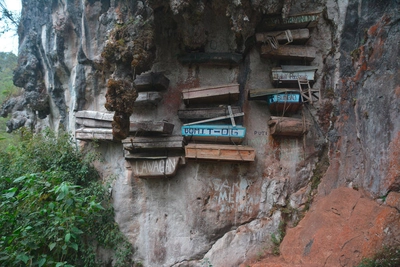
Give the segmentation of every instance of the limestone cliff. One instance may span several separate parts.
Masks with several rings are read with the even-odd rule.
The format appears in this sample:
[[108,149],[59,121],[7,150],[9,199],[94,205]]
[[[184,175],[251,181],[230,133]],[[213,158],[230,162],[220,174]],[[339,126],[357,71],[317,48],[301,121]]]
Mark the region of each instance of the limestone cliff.
[[[49,125],[55,129],[64,128],[74,133],[76,129],[76,112],[86,110],[102,112],[112,111],[114,142],[100,142],[92,148],[100,152],[104,160],[98,167],[104,180],[113,178],[112,188],[117,222],[134,247],[134,261],[145,266],[203,266],[210,263],[214,266],[235,266],[250,264],[272,251],[283,234],[283,227],[291,227],[281,246],[282,257],[274,260],[278,266],[323,266],[349,266],[372,254],[379,246],[398,242],[399,234],[397,200],[400,181],[400,135],[399,104],[400,86],[399,75],[400,1],[310,1],[270,0],[246,1],[235,0],[211,1],[177,0],[163,1],[109,0],[33,1],[23,0],[22,20],[19,30],[20,42],[18,67],[14,76],[14,84],[25,89],[23,97],[10,100],[2,106],[2,116],[10,114],[9,131],[25,125],[37,129]],[[122,139],[129,134],[129,122],[166,121],[175,125],[172,135],[180,136],[182,123],[178,116],[178,110],[186,109],[181,93],[187,89],[223,84],[239,84],[238,104],[245,116],[236,120],[248,130],[242,144],[255,149],[255,162],[229,162],[189,160],[170,178],[138,178],[135,160],[124,158]],[[318,88],[320,100],[305,104],[291,115],[308,126],[299,136],[273,136],[268,125],[269,120],[273,112],[265,100],[251,100],[253,90],[279,87],[271,76],[271,70],[282,65],[307,65],[316,68],[314,88]],[[265,57],[265,47],[274,45],[277,39],[271,38],[264,42],[257,41],[256,34],[264,32],[294,23],[292,17],[300,15],[307,21],[311,38],[294,45],[308,48],[315,53],[312,60],[287,58]],[[167,90],[158,93],[161,99],[155,105],[139,105],[137,76],[148,71],[161,73],[170,80]],[[375,243],[363,243],[362,238],[340,234],[355,229],[380,236]],[[230,56],[203,62],[182,60],[182,56],[218,54]],[[360,221],[354,214],[361,214],[363,205],[381,220]],[[322,245],[333,227],[338,238],[331,249]],[[346,217],[332,221],[325,213],[328,208]],[[376,198],[391,199],[390,205],[384,201],[376,202]],[[195,107],[209,107],[207,100]],[[91,142],[81,141],[83,145],[91,147]],[[295,49],[289,44],[280,46]],[[345,201],[337,203],[341,195]],[[311,17],[315,26],[308,23]]]

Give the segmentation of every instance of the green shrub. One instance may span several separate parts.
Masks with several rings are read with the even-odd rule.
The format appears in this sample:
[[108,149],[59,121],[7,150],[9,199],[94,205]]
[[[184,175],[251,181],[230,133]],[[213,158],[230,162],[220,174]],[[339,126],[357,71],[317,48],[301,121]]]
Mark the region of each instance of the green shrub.
[[360,267],[396,267],[400,266],[400,247],[385,247],[377,253],[370,259],[363,259],[361,263],[357,266]]
[[92,154],[80,152],[67,133],[62,133],[57,136],[48,130],[44,134],[36,135],[24,133],[17,146],[10,146],[5,150],[0,152],[0,231],[0,266],[101,266],[105,264],[96,259],[95,253],[98,246],[114,251],[114,266],[131,266],[132,247],[120,232],[114,220],[114,213],[110,200],[110,196],[99,182],[99,176],[91,163],[95,158]]

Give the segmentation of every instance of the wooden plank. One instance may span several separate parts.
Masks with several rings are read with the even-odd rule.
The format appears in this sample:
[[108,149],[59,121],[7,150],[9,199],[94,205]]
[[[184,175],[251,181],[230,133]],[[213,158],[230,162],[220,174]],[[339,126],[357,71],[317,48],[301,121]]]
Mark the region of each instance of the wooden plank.
[[313,82],[315,78],[315,73],[317,69],[317,67],[313,66],[294,66],[296,65],[291,66],[283,65],[284,66],[272,68],[272,78],[274,82],[283,83],[296,84],[298,83],[298,79],[305,79],[311,82]]
[[270,120],[269,120],[268,124],[270,128],[271,135],[278,136],[301,136],[307,133],[310,125],[311,124],[307,121],[302,119],[289,117],[277,117],[271,116]]
[[[221,107],[199,108],[190,108],[179,110],[178,111],[178,117],[182,120],[184,121],[189,120],[201,120],[224,116],[229,115],[229,112],[227,106],[223,106],[225,107]],[[233,114],[237,113],[241,113],[241,108],[238,106],[231,106]]]
[[255,151],[252,147],[245,146],[227,145],[199,144],[188,144],[185,148],[185,152],[186,158],[193,159],[201,159],[223,161],[238,161],[247,162],[255,160]]
[[134,103],[135,106],[152,105],[156,105],[161,101],[162,97],[161,93],[159,92],[154,91],[150,91],[148,92],[140,92],[139,91],[138,96]]
[[246,133],[246,128],[239,125],[235,126],[229,125],[191,125],[189,126],[182,126],[181,131],[182,135],[186,137],[184,138],[188,141],[194,140],[203,141],[224,142],[237,144],[241,143]]
[[187,89],[182,90],[182,97],[186,104],[207,102],[208,103],[222,102],[226,103],[228,102],[237,101],[239,96],[239,84],[227,84],[229,85],[224,85],[204,87]]
[[154,178],[171,177],[175,175],[179,165],[181,161],[181,157],[167,157],[163,159],[154,159],[140,160],[130,161],[130,165],[132,169],[134,176],[141,178]]
[[75,135],[76,139],[83,140],[97,140],[114,141],[114,139],[112,133],[112,129],[94,128],[80,128],[75,131]]
[[[272,32],[257,33],[256,36],[256,41],[259,42],[264,43],[268,42],[268,39],[272,37],[276,37],[274,38],[280,43],[286,43],[288,42],[288,38],[285,32],[286,31],[274,31]],[[294,42],[303,42],[307,41],[310,37],[309,29],[305,28],[307,29],[297,29],[289,30],[292,38]]]
[[164,76],[165,75],[161,72],[147,72],[149,73],[144,73],[136,77],[134,81],[135,86],[137,91],[139,92],[148,91],[157,91],[166,90],[168,87],[170,82],[168,78]]
[[141,149],[159,149],[164,150],[173,149],[182,149],[184,145],[184,141],[183,136],[170,136],[166,137],[129,137],[123,140],[122,141],[124,149],[130,150]]
[[269,16],[263,19],[260,25],[260,28],[266,31],[273,30],[279,30],[305,28],[311,28],[317,26],[318,22],[321,12],[311,12],[313,13],[299,14],[293,15],[286,18],[282,18],[282,16]]
[[197,52],[193,52],[193,53],[184,54],[178,56],[178,61],[183,64],[197,64],[220,65],[237,65],[241,62],[242,58],[242,55],[237,53],[218,52],[212,53]]
[[274,49],[272,48],[268,45],[262,45],[261,48],[261,56],[265,58],[289,59],[298,59],[310,61],[314,60],[316,56],[316,50],[314,47],[310,47],[297,45],[282,45],[277,48],[279,49]]
[[161,150],[154,150],[150,149],[144,150],[134,150],[132,151],[124,149],[124,155],[125,159],[130,159],[134,160],[139,159],[152,159],[150,160],[159,159],[164,159],[168,157],[180,157],[184,155],[184,151],[183,149]]

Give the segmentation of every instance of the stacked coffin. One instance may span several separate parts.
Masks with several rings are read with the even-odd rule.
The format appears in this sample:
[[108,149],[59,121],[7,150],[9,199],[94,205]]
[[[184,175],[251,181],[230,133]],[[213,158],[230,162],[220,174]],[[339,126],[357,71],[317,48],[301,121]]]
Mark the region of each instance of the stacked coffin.
[[[76,122],[79,126],[75,133],[76,138],[82,140],[114,141],[112,133],[112,129],[113,113],[107,113],[95,111],[85,110],[83,111],[79,111],[75,113]],[[173,124],[163,121],[158,122],[152,121],[143,121],[139,122],[130,122],[130,135],[137,135],[141,136],[146,135],[168,135],[172,133],[174,126]]]
[[165,77],[163,73],[159,72],[147,72],[149,73],[144,73],[136,77],[135,81],[134,81],[136,89],[138,92],[138,96],[135,102],[135,106],[151,105],[155,106],[161,101],[162,97],[161,91],[166,90],[169,85],[169,78]]
[[251,89],[249,93],[249,100],[266,100],[272,114],[281,116],[279,120],[275,117],[271,117],[269,124],[273,135],[295,136],[300,136],[307,132],[307,122],[299,121],[297,118],[283,117],[289,114],[296,114],[302,107],[302,103],[308,102],[312,104],[315,100],[320,98],[319,94],[319,90],[311,88],[312,84],[314,83],[317,67],[300,65],[314,60],[316,53],[315,48],[305,45],[310,37],[310,28],[315,27],[319,19],[320,13],[310,13],[297,15],[284,18],[280,17],[269,17],[264,20],[261,27],[265,32],[255,34],[257,42],[261,43],[261,56],[265,58],[282,60],[288,62],[289,60],[292,65],[283,64],[279,67],[272,68],[272,82],[276,88]]
[[[254,161],[255,153],[253,148],[239,145],[245,136],[246,132],[246,128],[240,125],[236,125],[235,118],[245,115],[238,106],[229,105],[237,102],[239,97],[239,84],[229,84],[225,85],[186,89],[182,91],[182,96],[183,100],[186,105],[186,109],[179,110],[178,115],[181,120],[187,123],[182,126],[181,131],[182,135],[189,144],[185,146],[185,152],[186,158],[195,159],[227,161]],[[209,107],[200,107],[204,105]],[[191,107],[196,104],[195,108]]]

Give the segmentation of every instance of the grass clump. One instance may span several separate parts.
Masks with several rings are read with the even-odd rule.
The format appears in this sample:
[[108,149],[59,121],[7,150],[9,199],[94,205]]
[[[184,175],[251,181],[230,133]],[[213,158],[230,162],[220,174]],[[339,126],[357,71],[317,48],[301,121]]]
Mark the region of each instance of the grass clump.
[[396,267],[400,266],[400,247],[384,247],[383,249],[379,251],[371,258],[367,258],[362,260],[362,262],[356,267]]

